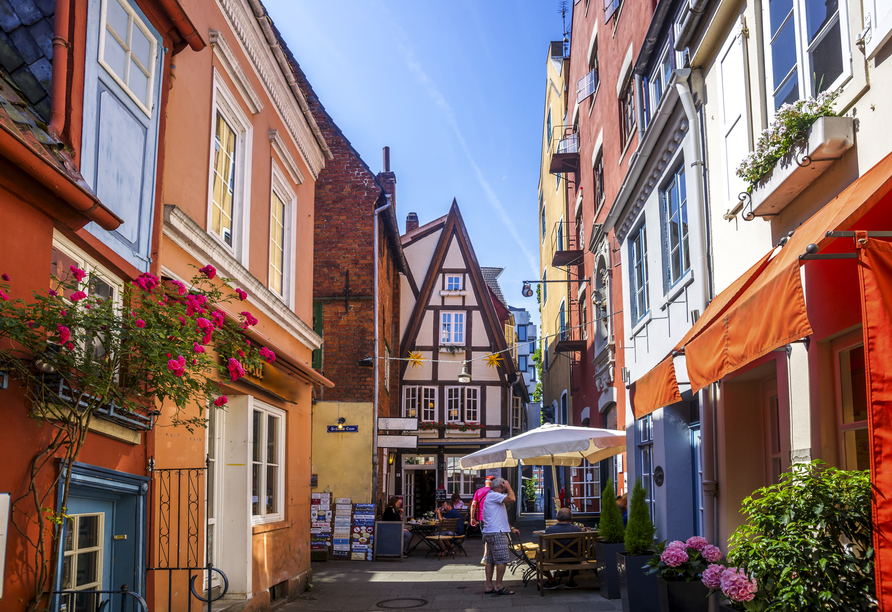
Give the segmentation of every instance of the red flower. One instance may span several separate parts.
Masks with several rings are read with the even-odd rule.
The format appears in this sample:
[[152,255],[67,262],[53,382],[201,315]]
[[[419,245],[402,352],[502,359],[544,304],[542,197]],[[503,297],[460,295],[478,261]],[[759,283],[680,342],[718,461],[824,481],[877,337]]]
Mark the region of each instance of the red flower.
[[55,290],[51,289],[49,291],[49,295],[54,297],[57,296],[58,296],[58,294]]
[[193,351],[196,353],[204,353],[205,351],[204,347],[196,342],[193,342]]
[[9,300],[8,296],[1,290],[0,291],[0,300],[7,301]]
[[138,320],[135,322],[136,327],[141,329],[145,327],[146,324],[144,320],[140,319],[136,319]]
[[240,313],[245,319],[241,326],[243,329],[247,329],[250,326],[257,325],[258,321],[249,311],[244,311]]
[[213,279],[216,275],[216,269],[211,265],[209,264],[198,270],[202,273],[209,279]]
[[187,298],[187,314],[189,317],[205,312],[204,306],[207,302],[207,298],[203,295],[189,295]]
[[58,333],[59,333],[60,343],[65,343],[69,341],[70,337],[70,331],[68,327],[59,324],[57,327]]
[[77,302],[87,297],[87,294],[82,291],[77,291],[70,296],[70,300],[73,302]]
[[240,300],[244,301],[247,297],[247,293],[243,290],[239,288],[236,288],[236,292]]
[[66,345],[67,350],[71,351],[72,350],[74,349],[74,345],[72,342],[68,342]]
[[276,358],[276,356],[274,352],[266,347],[261,347],[260,352],[261,357],[270,364],[274,362]]
[[5,273],[1,275],[0,276],[1,279],[8,282],[10,279],[9,275]]
[[143,273],[131,283],[138,286],[142,289],[147,292],[151,291],[160,283],[160,279],[156,276],[150,273]]
[[228,398],[224,395],[222,395],[217,398],[214,402],[214,406],[219,407],[221,407],[228,403]]
[[242,365],[238,360],[234,358],[230,358],[228,361],[228,367],[230,375],[231,381],[235,382],[239,379],[245,376],[245,371]]
[[182,377],[185,372],[185,359],[181,354],[177,359],[173,359],[169,360],[168,364],[168,368],[172,373],[178,377]]
[[77,282],[81,282],[85,278],[86,274],[85,270],[80,269],[73,265],[70,265],[69,268],[71,272],[76,278]]
[[187,292],[185,285],[181,282],[177,280],[171,280],[170,282],[176,287],[177,287],[178,294],[181,296],[185,295]]
[[221,310],[216,310],[210,315],[213,322],[216,327],[223,327],[225,319],[225,315]]

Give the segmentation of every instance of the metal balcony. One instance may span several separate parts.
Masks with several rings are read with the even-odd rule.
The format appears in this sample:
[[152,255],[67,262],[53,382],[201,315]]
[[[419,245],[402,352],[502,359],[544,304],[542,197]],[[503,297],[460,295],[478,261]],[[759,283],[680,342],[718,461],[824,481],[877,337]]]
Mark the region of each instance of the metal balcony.
[[573,172],[577,172],[579,168],[579,139],[578,134],[574,133],[572,127],[566,126],[561,126],[553,128],[551,140],[549,144],[550,157],[549,172],[553,174]]
[[576,266],[584,264],[584,252],[582,248],[582,240],[575,219],[573,222],[565,221],[556,223],[552,231],[551,238],[552,258],[551,265],[555,267]]
[[554,349],[555,353],[568,353],[585,351],[587,338],[583,328],[571,325],[569,319],[569,314],[576,306],[576,301],[571,299],[570,306],[570,310],[561,310],[555,320],[554,328],[557,333]]

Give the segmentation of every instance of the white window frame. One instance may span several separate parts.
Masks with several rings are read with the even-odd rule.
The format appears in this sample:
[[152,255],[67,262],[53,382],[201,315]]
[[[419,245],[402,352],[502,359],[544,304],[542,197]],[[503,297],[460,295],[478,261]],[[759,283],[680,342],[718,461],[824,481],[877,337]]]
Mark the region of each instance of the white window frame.
[[[439,344],[442,346],[464,346],[467,332],[466,327],[466,312],[462,311],[440,311],[440,339]],[[446,317],[450,317],[448,323],[449,327],[447,332],[446,326],[447,324]],[[459,331],[455,330],[458,325],[461,329]]]
[[[402,403],[402,414],[404,418],[418,418],[420,422],[431,422],[436,421],[437,411],[437,387],[423,386],[410,386],[403,386]],[[432,402],[433,406],[429,406]]]
[[[600,488],[601,476],[599,463],[591,464],[584,458],[579,467],[571,467],[571,484],[570,488],[571,494],[570,500],[573,512],[600,512],[601,507]],[[583,510],[591,500],[597,500],[598,509],[593,511]],[[576,485],[582,488],[582,495],[574,495],[576,492]],[[592,474],[592,480],[588,479],[588,474]],[[580,501],[581,505],[574,503]],[[598,478],[593,478],[596,473]]]
[[[637,422],[639,444],[638,442],[640,464],[639,472],[645,492],[645,500],[649,509],[651,520],[655,520],[655,501],[653,476],[654,464],[654,450],[653,419],[653,415],[648,415]],[[647,457],[648,460],[645,471],[645,457]]]
[[[210,559],[215,566],[219,566],[221,560],[220,527],[224,523],[220,519],[225,507],[223,503],[223,465],[219,459],[224,456],[224,420],[225,411],[215,407],[212,403],[208,402],[206,409],[208,413],[205,444],[208,467],[206,478],[208,482],[213,482],[213,494],[208,501],[208,507],[205,516],[206,533],[213,533],[211,540],[211,558],[208,560],[206,545],[203,552],[206,565]],[[217,572],[212,572],[210,589],[222,585],[222,580]],[[209,589],[207,572],[203,581],[205,590]]]
[[[296,193],[291,187],[287,178],[277,163],[273,159],[272,164],[272,178],[270,191],[269,260],[267,285],[273,294],[281,298],[289,308],[293,306],[294,298],[294,281],[295,259],[296,253],[294,235],[296,224],[296,214],[297,204]],[[271,286],[272,238],[273,223],[272,216],[273,195],[278,197],[285,206],[283,236],[283,265],[282,294],[278,294]]]
[[[480,422],[480,387],[456,386],[449,386],[445,388],[446,407],[445,416],[445,421],[450,423],[469,424],[476,424]],[[473,409],[470,408],[473,403]],[[473,394],[473,398],[469,397]]]
[[[793,0],[792,16],[795,36],[796,52],[796,65],[800,99],[814,97],[818,94],[812,89],[810,60],[805,19],[805,0]],[[848,3],[841,0],[838,4],[838,18],[840,33],[840,50],[843,70],[837,78],[824,89],[831,90],[839,88],[852,77],[853,72],[847,7]],[[772,37],[771,32],[770,5],[767,1],[763,6],[765,71],[768,120],[773,120],[776,111],[773,66],[771,47]],[[832,22],[825,25],[816,35],[812,47],[817,46],[832,26]]]
[[447,497],[451,497],[452,493],[456,491],[464,498],[471,498],[474,494],[475,478],[481,476],[483,471],[475,470],[465,470],[460,467],[459,462],[462,456],[460,455],[446,455],[444,458],[446,464],[445,475],[445,485],[447,493]]
[[[674,287],[686,274],[691,268],[690,245],[690,221],[687,192],[685,165],[682,158],[682,163],[668,176],[669,180],[660,192],[660,205],[665,224],[667,234],[666,239],[665,254],[668,265],[666,271],[670,287]],[[670,217],[671,212],[669,202],[669,198],[678,196],[677,208],[678,206],[677,220],[679,231],[678,242],[674,247],[671,242],[671,223],[674,217]],[[673,260],[678,260],[679,270],[677,277],[673,275]],[[689,218],[686,228],[682,223],[683,218]],[[684,186],[684,198],[680,197]]]
[[[672,69],[670,60],[667,67],[666,62],[669,58],[669,46],[667,42],[661,53],[652,73],[648,84],[650,105],[647,108],[648,120],[658,106],[662,98],[666,94],[668,82],[671,78]],[[656,90],[659,85],[659,92]]]
[[[62,584],[64,590],[81,591],[103,590],[103,574],[105,550],[105,511],[95,513],[84,513],[68,515],[65,526],[66,536],[70,533],[73,546],[72,550],[65,550],[63,541],[63,558],[71,557],[70,575],[72,576],[72,583],[66,587],[65,582],[65,575],[61,576],[60,584]],[[96,576],[98,580],[78,586],[76,585],[77,563],[79,555],[96,551]],[[97,545],[82,549],[78,547],[78,523],[82,517],[98,517]],[[73,594],[67,594],[59,597],[71,603],[78,596]],[[68,608],[74,608],[71,604]]]
[[437,420],[438,408],[438,391],[437,387],[420,387],[421,404],[420,408],[421,412],[422,421],[427,422],[433,422]]
[[[630,256],[632,276],[635,282],[632,291],[631,297],[634,302],[634,312],[635,314],[633,323],[637,323],[643,319],[650,310],[648,284],[647,253],[647,237],[646,224],[642,223],[630,236]],[[640,244],[641,260],[641,272],[640,279],[636,270],[635,245],[636,241]],[[643,310],[639,310],[638,299],[640,293],[643,297]]]
[[[278,506],[275,511],[267,513],[264,500],[260,502],[260,514],[254,514],[251,507],[251,518],[252,524],[259,524],[277,522],[284,520],[285,473],[286,465],[285,461],[286,429],[287,424],[285,411],[260,401],[255,398],[252,409],[249,414],[250,420],[248,425],[251,438],[252,451],[250,455],[251,470],[249,474],[253,474],[253,466],[257,464],[261,465],[261,484],[259,488],[261,492],[266,490],[267,469],[268,463],[265,447],[267,435],[268,417],[271,416],[279,419],[277,450],[278,470],[276,488],[276,500]],[[253,426],[253,418],[254,412],[259,412],[264,415],[262,422],[261,435],[264,446],[262,450],[260,463],[253,461],[253,447],[258,442],[254,439]]]
[[[463,288],[463,275],[459,274],[447,274],[445,277],[445,287],[447,291],[461,291]],[[451,286],[451,280],[457,280],[457,286]]]
[[[54,229],[52,247],[61,251],[76,262],[88,275],[92,274],[98,276],[108,284],[114,291],[113,303],[119,311],[123,305],[123,288],[124,284],[121,278],[115,275],[93,258],[89,256],[63,235]],[[79,288],[89,293],[89,287],[85,285]],[[66,273],[63,269],[62,274]]]
[[512,399],[512,428],[516,431],[520,431],[522,424],[522,410],[521,398],[515,396]]
[[[154,92],[155,68],[158,52],[158,41],[148,28],[132,6],[125,0],[102,0],[100,12],[100,26],[98,62],[140,109],[151,119],[155,98]],[[117,2],[128,15],[128,31],[126,35],[129,40],[120,41],[125,50],[125,69],[129,72],[131,55],[130,46],[132,39],[132,27],[138,27],[150,42],[150,62],[146,93],[149,100],[148,107],[124,81],[124,75],[118,75],[105,60],[105,50],[106,36],[109,35],[107,17],[108,2]]]
[[[210,145],[208,169],[207,217],[206,224],[207,232],[227,251],[231,254],[247,269],[249,261],[249,247],[250,191],[253,139],[253,127],[247,115],[242,109],[237,99],[228,88],[219,72],[215,69],[209,137]],[[235,188],[233,193],[232,236],[232,247],[212,230],[214,168],[214,155],[216,131],[216,117],[219,112],[236,133],[235,170]]]

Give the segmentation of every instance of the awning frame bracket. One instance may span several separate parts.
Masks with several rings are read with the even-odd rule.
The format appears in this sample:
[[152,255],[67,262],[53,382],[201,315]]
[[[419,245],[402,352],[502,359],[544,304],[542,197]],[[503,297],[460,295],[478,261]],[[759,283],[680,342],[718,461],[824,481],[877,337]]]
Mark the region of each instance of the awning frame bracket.
[[[799,255],[799,261],[812,260],[832,260],[857,259],[857,253],[838,253],[818,254],[819,246],[813,243],[806,246],[806,253]],[[826,231],[825,236],[829,238],[855,238],[858,232],[854,231]],[[863,233],[868,237],[892,238],[892,231],[868,231]]]

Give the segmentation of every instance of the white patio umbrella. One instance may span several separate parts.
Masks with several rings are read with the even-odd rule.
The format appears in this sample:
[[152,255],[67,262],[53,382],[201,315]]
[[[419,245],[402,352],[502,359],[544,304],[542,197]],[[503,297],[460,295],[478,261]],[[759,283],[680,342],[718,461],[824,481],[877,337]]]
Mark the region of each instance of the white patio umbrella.
[[515,467],[520,463],[527,465],[552,465],[553,481],[557,483],[555,466],[579,466],[584,458],[593,463],[624,452],[626,447],[626,433],[622,431],[560,425],[547,424],[514,437],[461,458],[459,466],[463,469],[483,469],[503,467]]

